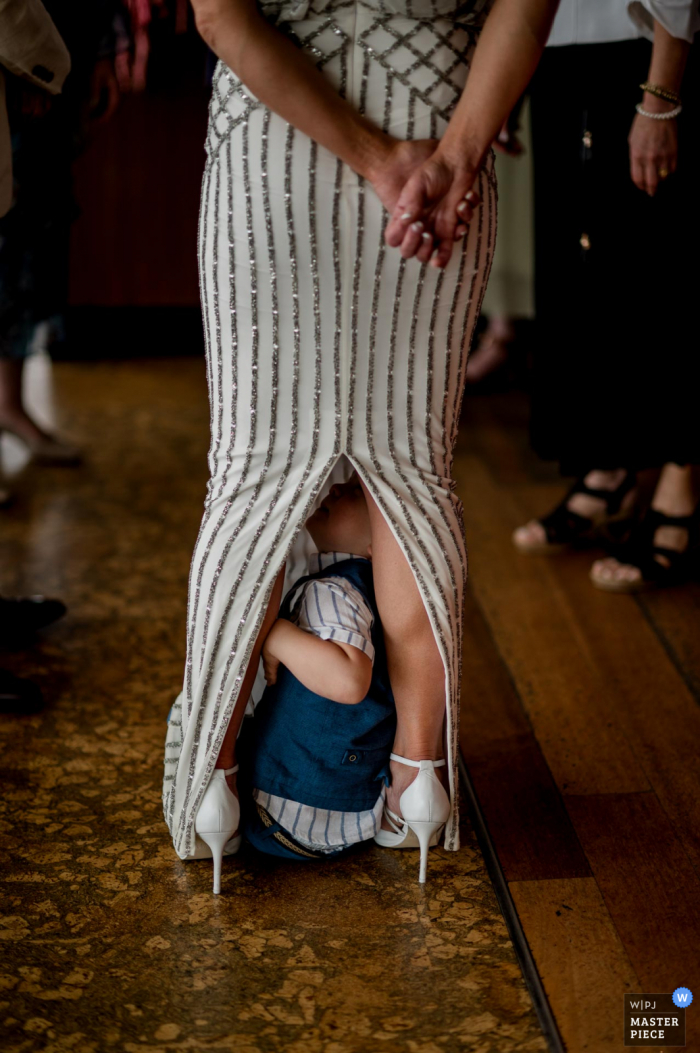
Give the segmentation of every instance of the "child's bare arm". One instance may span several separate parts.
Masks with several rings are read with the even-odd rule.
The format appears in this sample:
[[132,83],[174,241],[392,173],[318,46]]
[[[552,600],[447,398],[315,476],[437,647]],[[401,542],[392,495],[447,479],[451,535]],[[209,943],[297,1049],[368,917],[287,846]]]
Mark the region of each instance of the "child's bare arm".
[[275,683],[278,663],[285,665],[304,686],[316,693],[337,702],[348,704],[357,704],[365,698],[370,685],[372,674],[372,661],[367,655],[352,645],[323,639],[303,630],[288,620],[280,618],[273,625],[264,642],[262,652],[265,676],[268,683]]

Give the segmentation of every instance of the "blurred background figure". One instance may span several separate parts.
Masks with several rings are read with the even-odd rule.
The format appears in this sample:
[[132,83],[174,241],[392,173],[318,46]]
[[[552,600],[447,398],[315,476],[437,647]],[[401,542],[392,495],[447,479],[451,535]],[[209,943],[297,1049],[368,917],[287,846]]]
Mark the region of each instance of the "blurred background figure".
[[[43,201],[38,183],[40,173],[32,173],[32,119],[39,121],[49,112],[51,96],[61,91],[71,64],[69,54],[57,28],[39,0],[0,0],[0,399],[0,421],[3,427],[21,424],[21,367],[33,334],[32,290],[35,286],[33,265],[41,265],[41,235],[46,216],[42,212]],[[62,616],[67,608],[59,601],[39,596],[20,599],[0,599],[0,641],[21,641]],[[38,685],[0,668],[0,712],[34,712],[44,701]],[[14,132],[15,125],[9,126],[5,99],[6,81],[3,70],[8,73],[8,91],[13,118],[19,118],[20,129],[29,127],[29,133]],[[34,189],[33,193],[20,191],[19,200],[12,183]],[[49,154],[35,159],[50,164]]]
[[[7,111],[11,141],[12,177],[5,166],[6,213],[0,222],[0,430],[12,433],[24,443],[35,461],[46,464],[77,464],[81,459],[79,449],[44,429],[29,413],[23,399],[23,367],[29,354],[43,345],[48,348],[66,341],[65,308],[67,299],[69,233],[76,211],[72,191],[71,166],[94,124],[108,119],[117,107],[119,91],[114,70],[114,56],[129,48],[124,8],[115,0],[48,0],[44,8],[37,0],[25,4],[0,0],[4,19],[11,28],[3,36],[1,61],[5,69]],[[48,28],[37,29],[40,17]]]
[[489,377],[489,386],[507,377],[522,361],[528,342],[523,333],[529,331],[534,314],[534,256],[532,160],[529,99],[524,95],[505,123],[495,143],[499,204],[498,233],[490,277],[483,303],[481,324],[485,324],[469,357],[466,378],[469,385],[479,385]]
[[[132,280],[125,301],[150,304],[153,290],[143,275],[155,275],[166,296],[188,316],[195,309],[197,323],[183,326],[180,314],[173,326],[190,354],[202,353],[196,262],[196,219],[206,117],[203,44],[189,26],[187,0],[45,0],[0,0],[0,433],[12,436],[0,444],[3,470],[18,481],[27,461],[52,465],[81,463],[81,450],[61,437],[64,425],[89,438],[95,431],[94,417],[84,428],[80,393],[66,415],[65,396],[72,383],[58,383],[51,361],[109,359],[119,339],[130,353],[152,347],[155,325],[133,320],[115,326],[110,305],[97,319],[90,313],[93,304],[113,304],[112,293]],[[59,599],[30,593],[36,579],[62,595],[72,587],[71,572],[64,566],[71,545],[58,542],[54,530],[80,491],[104,471],[105,454],[94,452],[90,472],[62,478],[63,486],[47,489],[40,474],[32,476],[5,519],[0,606],[0,645],[12,666],[14,650],[22,651],[16,674],[0,668],[0,712],[32,713],[43,705],[42,692],[33,677],[41,678],[42,648],[32,648],[34,634],[66,614],[66,605]],[[170,197],[165,174],[177,170]],[[9,504],[11,496],[3,486],[0,504]],[[177,88],[173,90],[172,68],[178,69]],[[126,93],[118,119],[110,121]],[[118,299],[117,313],[130,310]],[[144,299],[133,299],[134,286]]]
[[638,500],[637,470],[662,468],[650,506],[613,557],[596,562],[590,571],[593,585],[616,592],[684,581],[689,574],[694,505],[691,465],[700,462],[700,441],[696,405],[700,365],[686,335],[696,330],[698,215],[697,190],[700,171],[698,55],[690,46],[700,25],[697,3],[648,0],[626,4],[616,0],[562,0],[545,55],[531,85],[535,190],[536,308],[539,334],[533,355],[531,439],[537,454],[559,461],[562,473],[579,476],[567,496],[552,512],[515,530],[514,543],[523,552],[554,552],[593,535],[598,528],[632,516]]

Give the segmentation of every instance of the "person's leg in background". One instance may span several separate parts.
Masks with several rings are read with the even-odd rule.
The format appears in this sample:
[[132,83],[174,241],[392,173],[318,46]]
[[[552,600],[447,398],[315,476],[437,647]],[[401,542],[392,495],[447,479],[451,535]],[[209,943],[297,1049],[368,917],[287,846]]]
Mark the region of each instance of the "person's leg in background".
[[695,574],[693,546],[697,540],[697,483],[693,470],[700,462],[700,430],[697,425],[697,393],[700,387],[700,362],[696,353],[698,269],[695,250],[700,239],[700,222],[696,202],[700,165],[700,144],[697,133],[700,110],[700,66],[696,49],[691,48],[682,87],[683,111],[678,120],[678,170],[661,183],[653,198],[634,188],[646,212],[643,223],[644,252],[635,271],[629,310],[643,319],[646,332],[636,370],[633,431],[642,465],[661,468],[648,512],[625,545],[619,547],[614,556],[593,563],[590,579],[599,587],[613,591],[634,591],[651,583],[657,585],[680,583]]
[[26,444],[35,460],[45,463],[75,464],[80,461],[80,451],[45,430],[29,413],[24,402],[23,382],[25,361],[32,351],[37,327],[63,308],[67,262],[67,241],[70,224],[70,152],[69,129],[60,108],[61,100],[50,100],[47,111],[36,113],[22,111],[25,87],[21,85],[8,94],[11,112],[14,188],[14,202],[7,215],[0,219],[0,430],[14,434]]
[[553,513],[516,529],[513,540],[522,551],[555,551],[559,546],[589,534],[599,523],[631,515],[637,495],[631,470],[641,465],[635,439],[640,384],[646,383],[651,352],[640,312],[630,309],[637,284],[644,232],[637,192],[630,180],[627,141],[639,80],[650,50],[646,40],[547,49],[533,83],[532,108],[535,171],[536,287],[538,337],[533,354],[531,435],[534,450],[546,459],[558,459],[562,473],[580,478],[573,491]]

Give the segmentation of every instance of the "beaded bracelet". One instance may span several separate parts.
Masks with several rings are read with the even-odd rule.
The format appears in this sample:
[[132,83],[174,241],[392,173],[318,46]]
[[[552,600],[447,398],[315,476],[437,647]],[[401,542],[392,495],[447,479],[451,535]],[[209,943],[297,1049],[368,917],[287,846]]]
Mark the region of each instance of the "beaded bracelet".
[[639,85],[640,89],[660,99],[680,105],[681,100],[679,95],[669,89],[664,88],[658,85],[646,81]]
[[635,107],[637,113],[648,118],[656,120],[669,120],[678,116],[682,110],[682,106],[678,105],[673,109],[667,112],[654,113],[644,109],[641,103]]

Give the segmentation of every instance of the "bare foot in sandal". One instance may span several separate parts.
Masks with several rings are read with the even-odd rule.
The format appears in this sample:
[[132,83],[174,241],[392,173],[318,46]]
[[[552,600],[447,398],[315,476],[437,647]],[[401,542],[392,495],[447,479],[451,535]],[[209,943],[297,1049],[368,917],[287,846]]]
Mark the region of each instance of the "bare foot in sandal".
[[534,519],[513,531],[513,542],[520,551],[527,553],[541,553],[558,552],[578,540],[590,538],[599,526],[630,516],[636,501],[636,474],[622,469],[610,471],[593,470],[576,482],[562,502],[551,512],[541,519]]

